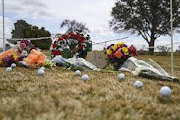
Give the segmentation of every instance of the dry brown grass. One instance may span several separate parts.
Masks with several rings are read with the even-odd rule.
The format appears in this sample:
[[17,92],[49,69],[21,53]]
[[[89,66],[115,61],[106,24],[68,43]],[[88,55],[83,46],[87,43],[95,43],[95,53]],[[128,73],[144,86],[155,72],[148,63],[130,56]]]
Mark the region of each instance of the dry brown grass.
[[[128,73],[125,73],[127,79],[123,82],[119,82],[117,79],[118,72],[95,72],[91,71],[82,73],[90,75],[90,80],[86,83],[81,81],[80,77],[74,77],[74,71],[62,70],[58,70],[54,71],[50,70],[46,70],[46,75],[40,78],[37,74],[37,70],[30,69],[17,67],[13,72],[9,73],[5,72],[5,68],[0,68],[0,119],[50,119],[54,120],[65,119],[85,119],[90,120],[99,119],[103,120],[108,119],[118,120],[122,119],[139,120],[143,119],[147,120],[152,119],[156,120],[173,119],[175,120],[180,119],[180,92],[180,88],[179,83],[161,81],[151,80],[146,79],[139,77],[135,77]],[[172,96],[168,99],[162,99],[159,94],[159,89],[165,85],[171,86],[172,91]],[[160,57],[154,56],[154,60],[158,62],[164,68],[169,72],[170,70],[170,57]],[[178,63],[180,60],[180,56],[176,56],[175,59],[176,76],[180,77],[180,63]],[[137,80],[141,80],[144,84],[144,88],[141,90],[136,89],[131,85]],[[150,56],[139,56],[139,58],[147,59]]]

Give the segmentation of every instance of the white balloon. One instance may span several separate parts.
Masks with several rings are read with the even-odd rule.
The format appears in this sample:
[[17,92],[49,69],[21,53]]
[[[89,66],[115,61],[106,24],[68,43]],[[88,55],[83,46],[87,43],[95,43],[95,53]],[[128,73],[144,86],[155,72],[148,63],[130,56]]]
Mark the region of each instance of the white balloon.
[[42,74],[43,76],[45,72],[43,71],[45,70],[40,69],[38,71],[38,75],[42,76]]
[[137,81],[132,85],[136,88],[138,88],[138,89],[143,87],[143,83],[141,81]]
[[15,68],[16,66],[15,62],[14,64],[13,62],[11,65],[11,68]]
[[118,80],[121,80],[119,81],[125,80],[125,75],[121,73],[121,74],[118,75]]
[[7,67],[6,70],[6,72],[11,72],[12,70],[12,68],[11,67]]
[[164,97],[169,97],[171,93],[171,89],[167,86],[165,86],[160,89],[160,94]]
[[80,76],[81,75],[81,71],[80,70],[76,70],[75,73],[76,76]]
[[89,80],[89,76],[86,74],[82,76],[81,79],[85,82]]

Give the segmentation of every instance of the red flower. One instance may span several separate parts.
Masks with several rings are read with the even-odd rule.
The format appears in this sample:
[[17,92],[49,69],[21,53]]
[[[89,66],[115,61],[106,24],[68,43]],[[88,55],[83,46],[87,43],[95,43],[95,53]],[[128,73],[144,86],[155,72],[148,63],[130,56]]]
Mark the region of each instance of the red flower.
[[62,41],[64,39],[60,37],[59,36],[58,41]]
[[56,54],[57,55],[62,55],[62,52],[61,51],[57,51]]
[[70,33],[70,37],[73,38],[75,37],[75,34],[74,33]]
[[129,53],[131,54],[135,54],[133,55],[138,56],[138,54],[136,49],[132,44],[129,49]]
[[53,48],[55,48],[57,45],[58,44],[53,44]]
[[68,35],[63,35],[62,37],[65,39],[69,38],[68,37]]
[[84,37],[80,37],[81,42],[82,41],[86,39]]
[[76,38],[78,41],[81,36],[80,35],[80,34],[78,34],[77,33]]
[[58,51],[54,50],[52,52],[53,55],[56,55],[56,52]]
[[83,46],[81,45],[79,45],[79,50],[83,49]]
[[62,55],[62,52],[61,51],[53,50],[52,53],[54,55]]
[[[83,37],[76,38],[79,40],[77,41],[81,41],[79,42],[84,41],[84,37]],[[83,43],[85,42],[81,42]]]
[[85,43],[84,40],[82,40],[78,43]]
[[125,55],[123,55],[122,58],[125,59],[128,57]]

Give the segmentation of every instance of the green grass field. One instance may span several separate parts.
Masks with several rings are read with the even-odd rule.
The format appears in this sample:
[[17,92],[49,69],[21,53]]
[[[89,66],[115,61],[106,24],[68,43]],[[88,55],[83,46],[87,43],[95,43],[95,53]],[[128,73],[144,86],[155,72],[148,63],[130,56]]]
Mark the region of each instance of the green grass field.
[[[54,71],[46,69],[46,73],[43,77],[37,76],[37,70],[19,67],[15,68],[13,72],[9,73],[5,72],[5,68],[1,67],[0,70],[0,118],[5,120],[12,119],[37,119],[50,120],[71,119],[78,120],[76,119],[89,120],[104,120],[109,119],[116,120],[142,120],[140,119],[149,120],[172,120],[172,119],[176,120],[180,119],[180,85],[176,82],[172,82],[152,80],[134,76],[129,73],[125,73],[127,79],[123,82],[118,82],[117,75],[121,72],[104,72],[84,71],[83,74],[87,74],[90,76],[90,80],[86,83],[81,81],[80,77],[74,77],[74,71],[68,70],[56,70]],[[150,57],[158,63],[170,74],[170,56],[139,56],[138,59],[147,59]],[[168,99],[163,99],[159,94],[160,87],[167,85],[172,89],[172,96]],[[175,76],[180,77],[180,56],[179,54],[175,56]],[[135,89],[132,84],[137,80],[141,80],[144,84],[144,88],[141,90]]]

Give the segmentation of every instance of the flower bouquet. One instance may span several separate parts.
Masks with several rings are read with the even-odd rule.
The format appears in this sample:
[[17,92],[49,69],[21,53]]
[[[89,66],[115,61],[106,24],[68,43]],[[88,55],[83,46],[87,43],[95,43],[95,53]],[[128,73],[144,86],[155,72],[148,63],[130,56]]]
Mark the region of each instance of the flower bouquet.
[[85,58],[87,54],[87,50],[88,51],[91,44],[90,37],[91,36],[87,35],[86,36],[82,34],[78,33],[69,33],[71,34],[67,34],[59,35],[58,39],[54,41],[53,45],[52,43],[51,55],[52,55],[51,57],[53,58],[58,55],[62,55],[65,58],[70,58],[74,56],[81,57],[81,58]]
[[23,40],[19,42],[15,47],[8,50],[0,54],[0,66],[7,66],[7,67],[11,66],[12,63],[18,63],[24,66],[31,68],[36,68],[44,66],[47,67],[51,68],[55,68],[57,66],[49,60],[48,60],[46,56],[42,53],[28,40]]
[[125,61],[132,55],[133,55],[137,56],[137,52],[135,47],[132,44],[128,49],[128,46],[123,42],[119,42],[121,43],[113,44],[109,45],[106,50],[105,53],[107,56],[108,63],[112,64],[114,68],[114,70],[118,70]]
[[47,58],[44,54],[37,50],[33,49],[32,49],[30,53],[29,52],[28,56],[24,58],[21,62],[21,64],[29,68],[37,68],[45,66],[44,67],[52,68],[52,69],[56,67],[56,65],[49,60]]
[[27,56],[31,51],[33,49],[37,50],[37,48],[30,42],[32,41],[26,40],[22,40],[17,46],[17,48],[19,52],[19,53],[23,54]]
[[1,53],[0,56],[0,66],[9,66],[7,67],[11,66],[12,63],[17,63],[18,61],[22,61],[23,59],[24,58],[29,54],[32,49],[37,49],[33,46],[35,45],[32,45],[30,41],[26,40],[22,40],[18,45],[13,48],[10,49],[6,51]]

